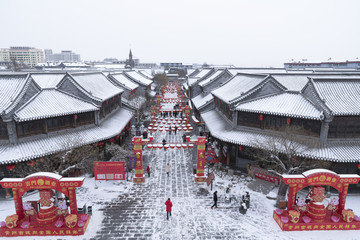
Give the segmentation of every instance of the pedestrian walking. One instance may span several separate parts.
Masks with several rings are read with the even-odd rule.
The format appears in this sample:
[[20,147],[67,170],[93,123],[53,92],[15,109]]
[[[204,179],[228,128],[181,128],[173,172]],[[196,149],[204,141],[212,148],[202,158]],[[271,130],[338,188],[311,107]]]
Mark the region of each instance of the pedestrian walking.
[[187,139],[186,141],[186,136],[187,135],[183,134],[182,139],[183,139],[183,143],[186,143]]
[[175,125],[174,132],[176,136],[177,133],[177,127]]
[[249,192],[246,192],[245,200],[246,208],[248,209],[250,206],[250,197]]
[[148,177],[150,177],[150,169],[149,165],[147,165],[146,172],[148,173]]
[[215,195],[213,197],[214,203],[211,207],[212,210],[215,205],[215,208],[219,208],[217,206],[218,197],[217,199],[217,191],[215,191],[213,195]]
[[167,150],[165,149],[166,141],[164,138],[163,141],[162,140],[164,150]]
[[171,164],[167,163],[166,168],[166,172],[169,177],[170,169],[170,165]]
[[173,127],[169,126],[169,135],[171,135],[171,128]]
[[171,212],[173,204],[172,203],[169,197],[168,200],[165,202],[167,215],[167,220],[169,220],[169,214],[171,217]]

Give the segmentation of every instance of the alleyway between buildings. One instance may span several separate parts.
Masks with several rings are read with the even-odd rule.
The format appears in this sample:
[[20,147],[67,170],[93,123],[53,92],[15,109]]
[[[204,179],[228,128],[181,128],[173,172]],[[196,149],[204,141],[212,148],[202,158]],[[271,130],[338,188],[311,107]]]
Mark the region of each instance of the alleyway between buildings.
[[[171,239],[252,239],[267,239],[270,235],[275,239],[291,239],[291,237],[283,235],[274,221],[269,226],[268,221],[264,221],[264,214],[268,208],[262,201],[263,197],[260,193],[253,193],[251,208],[246,215],[240,215],[237,204],[227,208],[219,202],[219,208],[212,210],[212,193],[205,183],[199,184],[194,182],[193,166],[194,161],[188,148],[178,148],[170,144],[183,144],[182,131],[178,131],[176,135],[165,130],[166,125],[170,124],[170,116],[162,131],[158,130],[154,134],[153,146],[161,146],[164,138],[169,145],[169,149],[160,148],[144,149],[144,153],[148,159],[144,166],[148,163],[151,169],[150,178],[145,172],[146,180],[145,184],[133,184],[129,191],[103,206],[104,216],[101,229],[92,239]],[[165,202],[170,197],[173,205],[172,215],[169,220],[166,219]],[[164,98],[173,98],[175,93],[165,93]],[[167,176],[166,169],[167,162],[171,167],[169,176]],[[168,102],[166,108],[173,108]],[[244,182],[239,184],[245,189]]]

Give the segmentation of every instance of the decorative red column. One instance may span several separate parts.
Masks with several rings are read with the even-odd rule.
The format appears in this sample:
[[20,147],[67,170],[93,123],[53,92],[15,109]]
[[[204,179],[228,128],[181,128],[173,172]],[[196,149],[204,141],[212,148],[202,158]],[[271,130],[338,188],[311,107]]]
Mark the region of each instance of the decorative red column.
[[153,138],[151,135],[149,139],[143,139],[141,135],[140,137],[134,137],[133,141],[134,145],[134,154],[136,158],[135,173],[135,177],[133,178],[133,182],[136,183],[144,183],[145,181],[145,179],[143,175],[143,165],[142,150],[142,146],[146,144],[146,143],[150,143],[153,139]]
[[188,105],[184,108],[186,120],[186,123],[189,123],[190,121],[190,115],[191,109],[189,105]]
[[23,204],[22,199],[19,195],[18,189],[16,188],[14,188],[12,189],[13,193],[13,197],[15,206],[16,214],[18,215],[19,219],[19,220],[23,218],[24,217]]
[[345,209],[346,198],[347,196],[349,184],[343,184],[343,189],[340,193],[339,191],[339,204],[338,213],[341,214],[343,209]]
[[204,176],[205,170],[205,152],[206,144],[207,140],[206,137],[197,137],[197,139],[196,140],[190,139],[190,136],[187,136],[187,142],[190,142],[196,145],[197,145],[197,167],[195,179],[195,182],[199,182],[202,183],[206,181],[206,177]]
[[77,214],[77,208],[76,195],[75,188],[71,187],[69,187],[68,190],[70,206],[70,210],[71,214]]
[[288,193],[288,197],[287,210],[294,210],[295,208],[295,202],[296,190],[296,186],[298,185],[294,184],[290,184],[289,187]]

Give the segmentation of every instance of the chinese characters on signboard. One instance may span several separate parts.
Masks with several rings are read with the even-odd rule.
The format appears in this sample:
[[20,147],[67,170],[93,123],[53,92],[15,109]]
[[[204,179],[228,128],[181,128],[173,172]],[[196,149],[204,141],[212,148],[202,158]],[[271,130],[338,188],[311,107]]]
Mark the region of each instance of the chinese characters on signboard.
[[95,180],[125,180],[125,171],[124,162],[94,162],[94,168]]

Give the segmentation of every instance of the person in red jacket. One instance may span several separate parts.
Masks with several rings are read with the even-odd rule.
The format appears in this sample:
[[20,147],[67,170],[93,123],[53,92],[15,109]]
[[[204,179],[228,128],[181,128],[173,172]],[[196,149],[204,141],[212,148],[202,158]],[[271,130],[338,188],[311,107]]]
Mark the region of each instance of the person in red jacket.
[[171,217],[171,209],[173,205],[171,201],[170,202],[170,198],[167,198],[169,199],[165,202],[167,215],[167,220],[169,220],[169,214]]
[[150,169],[149,165],[147,165],[146,172],[148,173],[148,177],[150,177]]

